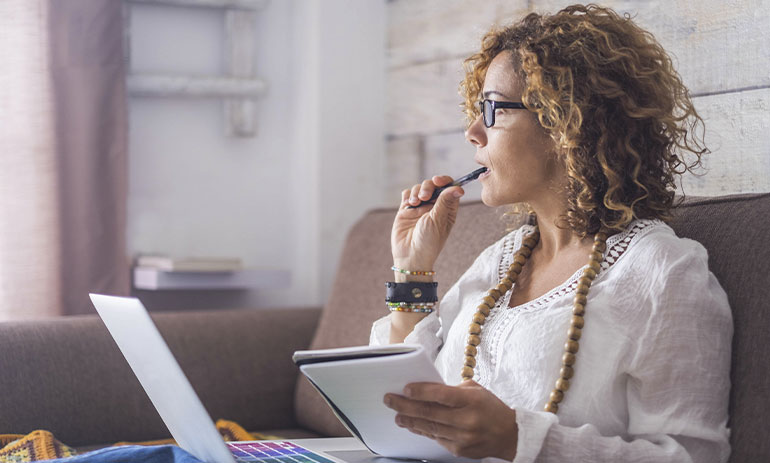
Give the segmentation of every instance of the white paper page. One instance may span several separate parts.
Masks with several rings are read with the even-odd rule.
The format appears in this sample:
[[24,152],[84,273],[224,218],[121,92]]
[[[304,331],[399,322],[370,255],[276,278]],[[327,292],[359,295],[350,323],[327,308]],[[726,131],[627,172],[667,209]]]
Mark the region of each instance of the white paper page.
[[420,345],[411,353],[383,357],[336,361],[304,365],[300,368],[329,398],[354,425],[361,435],[364,442],[371,450],[386,457],[452,461],[459,460],[434,440],[413,433],[395,424],[395,411],[385,406],[383,400],[386,393],[403,394],[403,389],[406,384],[414,382],[428,382],[443,383],[442,378]]
[[90,294],[92,301],[102,319],[172,435],[179,445],[199,459],[209,463],[235,463],[234,459],[215,427],[210,417],[155,326],[146,310],[138,299]]

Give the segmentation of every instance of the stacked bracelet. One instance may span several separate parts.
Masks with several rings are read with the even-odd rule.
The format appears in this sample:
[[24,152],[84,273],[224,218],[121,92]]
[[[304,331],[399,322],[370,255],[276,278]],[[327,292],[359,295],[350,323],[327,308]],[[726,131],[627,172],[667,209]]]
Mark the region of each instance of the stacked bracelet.
[[424,313],[428,314],[433,313],[435,304],[437,300],[437,282],[406,282],[402,283],[390,282],[386,282],[386,302],[392,312]]
[[434,310],[435,303],[421,303],[417,304],[407,303],[395,303],[389,302],[388,305],[391,312],[425,313],[429,314],[433,312]]
[[395,266],[392,266],[391,270],[404,274],[409,275],[433,276],[437,273],[434,271],[412,271],[399,268]]
[[391,312],[395,312],[420,313],[425,313],[429,314],[433,312],[435,310],[431,308],[413,308],[397,307],[395,308],[390,308]]
[[435,305],[435,303],[418,303],[398,302],[385,302],[390,307],[400,307],[423,308],[433,308]]

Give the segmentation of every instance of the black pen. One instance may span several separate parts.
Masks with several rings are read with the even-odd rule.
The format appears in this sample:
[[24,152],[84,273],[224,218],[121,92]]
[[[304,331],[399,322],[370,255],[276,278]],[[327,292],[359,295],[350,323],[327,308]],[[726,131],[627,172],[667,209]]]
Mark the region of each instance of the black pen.
[[434,191],[432,195],[429,199],[425,201],[421,201],[418,205],[414,206],[411,205],[406,208],[415,208],[431,203],[436,200],[442,191],[450,187],[455,186],[462,186],[472,181],[477,179],[481,174],[485,173],[488,169],[486,167],[482,167],[454,181],[448,185],[438,188]]

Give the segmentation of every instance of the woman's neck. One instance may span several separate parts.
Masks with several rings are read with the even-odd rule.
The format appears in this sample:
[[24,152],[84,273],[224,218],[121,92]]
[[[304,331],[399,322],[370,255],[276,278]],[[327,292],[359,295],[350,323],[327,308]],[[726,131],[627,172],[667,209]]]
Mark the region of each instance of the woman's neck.
[[550,206],[546,204],[541,204],[537,205],[530,204],[533,208],[537,217],[537,221],[540,234],[540,239],[538,245],[541,257],[546,261],[550,261],[560,254],[566,251],[575,250],[591,246],[593,242],[593,237],[589,235],[583,238],[570,229],[557,226],[557,223],[563,222],[562,218],[566,214],[567,210],[565,206]]

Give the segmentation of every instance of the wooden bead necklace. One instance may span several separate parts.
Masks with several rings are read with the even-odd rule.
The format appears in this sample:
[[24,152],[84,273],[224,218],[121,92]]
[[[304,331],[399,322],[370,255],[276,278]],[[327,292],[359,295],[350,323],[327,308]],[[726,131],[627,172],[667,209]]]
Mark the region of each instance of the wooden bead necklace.
[[[600,270],[606,245],[607,233],[601,230],[595,236],[587,267],[583,271],[578,283],[573,301],[573,307],[570,326],[568,330],[559,377],[543,410],[556,414],[558,410],[558,404],[563,401],[565,391],[569,388],[570,380],[574,374],[574,366],[584,323],[584,317],[588,291],[593,281]],[[473,317],[473,321],[470,326],[468,341],[465,350],[465,362],[461,373],[463,380],[471,380],[474,376],[474,369],[476,362],[477,347],[480,343],[482,326],[485,322],[487,317],[500,298],[512,288],[525,264],[539,240],[539,230],[536,226],[534,231],[523,240],[521,247],[515,255],[506,275],[497,286],[490,289],[486,294]]]

